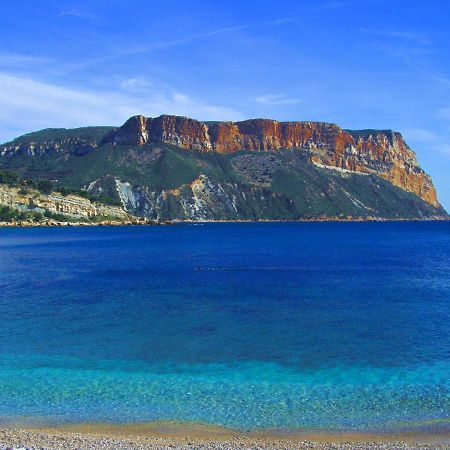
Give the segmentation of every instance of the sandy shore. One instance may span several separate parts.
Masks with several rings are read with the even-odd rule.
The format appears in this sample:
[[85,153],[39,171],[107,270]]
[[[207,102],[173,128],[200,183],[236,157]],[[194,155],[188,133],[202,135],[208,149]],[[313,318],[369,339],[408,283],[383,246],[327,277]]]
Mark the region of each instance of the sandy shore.
[[243,433],[221,428],[198,425],[182,426],[162,423],[156,424],[119,426],[109,425],[77,425],[58,428],[23,429],[17,428],[0,428],[0,450],[19,449],[39,450],[100,449],[123,449],[132,450],[155,449],[317,449],[386,449],[450,449],[450,436],[442,435],[405,433],[400,435],[338,434],[286,433],[274,431]]

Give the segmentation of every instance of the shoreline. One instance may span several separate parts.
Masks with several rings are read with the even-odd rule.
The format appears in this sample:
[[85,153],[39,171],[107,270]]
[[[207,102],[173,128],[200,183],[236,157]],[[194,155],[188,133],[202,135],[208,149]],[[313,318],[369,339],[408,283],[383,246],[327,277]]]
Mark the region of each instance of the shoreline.
[[333,432],[306,430],[268,430],[238,431],[219,426],[199,424],[187,424],[171,422],[153,422],[149,423],[125,424],[94,424],[86,423],[56,426],[32,426],[16,427],[0,426],[0,449],[23,447],[29,449],[39,448],[52,449],[74,449],[78,448],[101,449],[134,449],[177,448],[207,448],[216,449],[251,448],[318,449],[450,449],[450,431],[431,433],[433,432],[404,431],[397,433]]
[[127,226],[151,226],[172,225],[195,224],[232,223],[367,223],[380,222],[384,223],[407,222],[445,222],[450,221],[450,216],[438,216],[430,218],[397,218],[393,219],[376,217],[370,218],[341,218],[337,217],[321,218],[305,218],[293,220],[273,219],[248,220],[244,219],[234,220],[221,220],[217,219],[211,220],[170,220],[158,222],[147,219],[139,219],[127,221],[112,221],[90,222],[60,222],[56,221],[40,222],[0,222],[0,228],[41,228],[64,227],[91,227],[112,226],[116,227]]

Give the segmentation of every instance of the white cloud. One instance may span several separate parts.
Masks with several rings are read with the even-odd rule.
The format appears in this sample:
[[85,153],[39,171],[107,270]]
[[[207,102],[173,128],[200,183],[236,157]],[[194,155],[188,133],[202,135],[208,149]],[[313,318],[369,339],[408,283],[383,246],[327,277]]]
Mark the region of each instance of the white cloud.
[[146,78],[142,77],[135,77],[126,79],[120,81],[119,85],[121,89],[133,92],[145,90],[152,88],[154,88],[154,84]]
[[298,99],[279,94],[268,94],[266,95],[259,96],[255,98],[256,102],[264,105],[277,106],[286,106],[300,103]]
[[204,102],[174,90],[160,89],[156,86],[147,88],[143,93],[111,90],[99,92],[64,87],[49,83],[0,72],[0,90],[2,94],[0,98],[0,142],[4,142],[21,134],[39,129],[51,127],[75,127],[91,125],[121,125],[130,115],[143,114],[147,116],[156,116],[164,113],[182,115],[204,120],[238,120],[242,118],[241,114],[233,109]]

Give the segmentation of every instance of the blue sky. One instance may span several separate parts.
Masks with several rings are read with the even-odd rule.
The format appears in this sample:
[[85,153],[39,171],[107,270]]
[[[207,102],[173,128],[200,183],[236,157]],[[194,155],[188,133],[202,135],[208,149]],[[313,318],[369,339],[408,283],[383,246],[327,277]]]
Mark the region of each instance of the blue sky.
[[418,155],[420,164],[434,179],[441,202],[450,210],[450,4],[448,0],[327,0],[227,1],[99,0],[95,1],[45,0],[14,1],[2,0],[0,7],[0,142],[26,132],[47,127],[71,127],[89,125],[118,125],[134,114],[153,116],[164,113],[185,115],[202,120],[235,120],[258,117],[286,120],[316,120],[336,123],[345,128],[379,128],[400,130]]

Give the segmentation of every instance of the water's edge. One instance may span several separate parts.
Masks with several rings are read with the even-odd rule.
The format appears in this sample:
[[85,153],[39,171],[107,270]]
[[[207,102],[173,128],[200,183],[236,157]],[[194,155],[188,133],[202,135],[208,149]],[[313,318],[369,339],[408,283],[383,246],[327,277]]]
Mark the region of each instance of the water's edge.
[[0,428],[11,430],[23,430],[48,434],[70,434],[115,436],[164,438],[169,440],[188,439],[193,439],[204,442],[213,441],[228,441],[233,439],[256,440],[268,442],[303,442],[326,443],[397,443],[401,442],[421,444],[450,444],[450,416],[447,425],[442,427],[422,428],[399,431],[370,432],[348,431],[338,432],[316,429],[261,429],[245,431],[214,425],[201,423],[166,421],[156,421],[145,423],[140,422],[123,424],[111,423],[80,423],[61,425],[47,423],[35,424],[19,422],[4,424],[0,423]]

